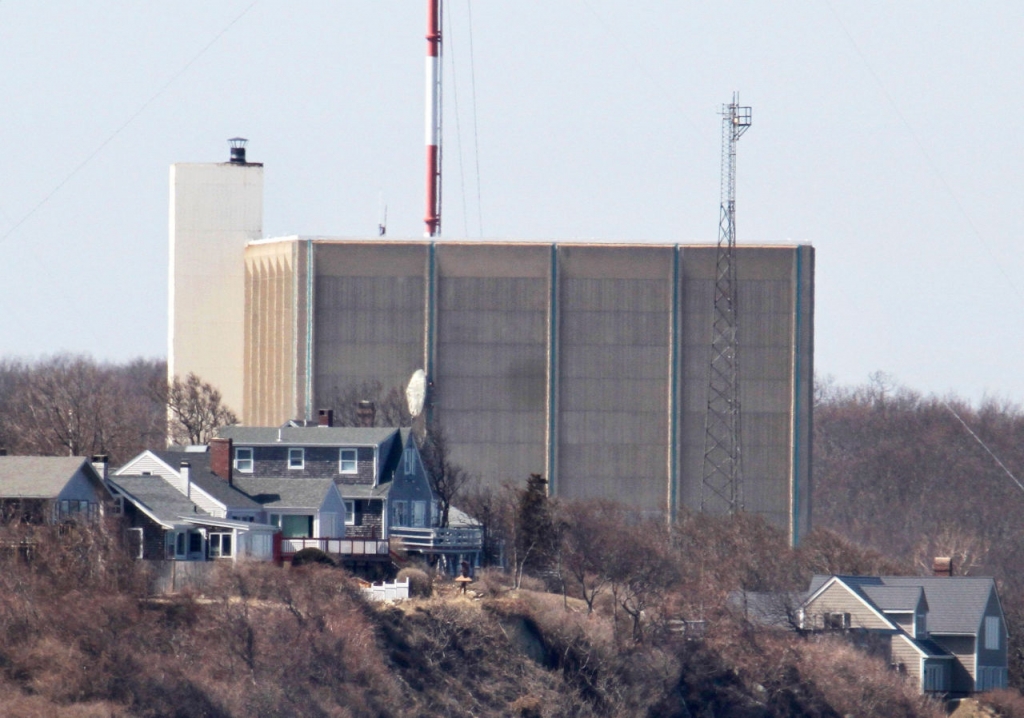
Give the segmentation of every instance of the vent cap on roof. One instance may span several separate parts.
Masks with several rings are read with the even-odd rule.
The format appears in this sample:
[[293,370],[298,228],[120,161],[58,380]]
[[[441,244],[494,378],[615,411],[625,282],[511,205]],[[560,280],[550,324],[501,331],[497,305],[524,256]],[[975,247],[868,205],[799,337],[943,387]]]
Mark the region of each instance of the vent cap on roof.
[[246,150],[247,138],[236,137],[228,140],[230,147],[230,163],[235,164],[246,164]]

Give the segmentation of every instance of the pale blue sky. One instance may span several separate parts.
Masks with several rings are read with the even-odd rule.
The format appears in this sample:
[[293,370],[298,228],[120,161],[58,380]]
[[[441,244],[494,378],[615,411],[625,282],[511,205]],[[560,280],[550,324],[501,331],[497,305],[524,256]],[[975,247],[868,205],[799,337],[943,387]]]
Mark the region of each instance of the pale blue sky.
[[[1023,105],[1024,4],[1016,3],[853,2],[711,3],[591,0],[475,2],[464,0],[447,1],[444,236],[551,239],[605,238],[673,242],[714,242],[719,218],[719,107],[738,89],[755,122],[739,144],[738,231],[740,243],[811,242],[817,247],[816,370],[852,384],[881,369],[920,391],[1024,401],[1024,374],[1020,370],[1024,260],[1017,248],[1024,219],[1024,140],[1016,123]],[[387,202],[389,237],[422,235],[424,3],[419,0],[342,2],[222,0],[46,2],[0,1],[0,355],[30,357],[66,350],[117,360],[166,353],[167,176],[171,162],[224,161],[228,136],[248,136],[250,159],[266,165],[265,233],[371,236]]]

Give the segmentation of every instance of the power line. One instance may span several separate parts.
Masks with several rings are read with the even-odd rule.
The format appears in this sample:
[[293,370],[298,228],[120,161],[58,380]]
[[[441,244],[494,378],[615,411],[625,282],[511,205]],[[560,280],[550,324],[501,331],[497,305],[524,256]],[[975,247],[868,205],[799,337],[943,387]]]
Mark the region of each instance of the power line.
[[124,130],[131,124],[177,80],[194,64],[226,33],[252,9],[260,0],[253,0],[249,5],[214,36],[205,46],[163,85],[125,121],[119,126],[47,194],[4,234],[0,238],[0,243],[4,242],[67,184],[74,177],[94,159]]
[[473,130],[477,201],[479,236],[483,238],[481,187],[479,153],[475,72],[475,58],[473,40],[473,20],[470,0],[466,0],[469,28],[470,69],[471,77],[471,91],[473,118]]
[[964,428],[989,455],[1016,485],[1024,492],[1024,486],[995,454],[947,402],[943,401],[943,405],[947,408]]
[[460,188],[463,213],[463,235],[468,237],[468,213],[466,200],[464,166],[461,138],[461,125],[457,86],[456,62],[452,37],[452,29],[451,12],[446,15],[447,23],[446,43],[451,61],[452,85],[455,115],[456,131],[456,144],[460,174]]
[[882,92],[886,99],[909,134],[931,170],[938,179],[969,227],[975,238],[983,246],[1007,284],[1020,300],[1024,300],[1024,296],[1013,281],[989,245],[983,241],[981,234],[955,192],[926,149],[914,130],[858,45],[842,19],[833,7],[830,1],[826,0],[826,4],[853,48]]

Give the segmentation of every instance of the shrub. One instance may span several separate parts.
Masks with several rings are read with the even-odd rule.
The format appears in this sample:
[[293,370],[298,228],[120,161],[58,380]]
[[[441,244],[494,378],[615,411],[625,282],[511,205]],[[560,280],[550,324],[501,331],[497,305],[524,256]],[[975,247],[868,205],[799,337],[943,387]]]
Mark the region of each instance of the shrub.
[[325,552],[317,548],[311,547],[307,547],[296,552],[292,559],[292,566],[297,567],[305,565],[311,565],[336,566],[336,562]]
[[428,573],[421,569],[415,568],[404,568],[398,574],[396,580],[400,582],[408,579],[409,583],[409,597],[426,598],[432,597],[433,592],[433,585],[432,580]]

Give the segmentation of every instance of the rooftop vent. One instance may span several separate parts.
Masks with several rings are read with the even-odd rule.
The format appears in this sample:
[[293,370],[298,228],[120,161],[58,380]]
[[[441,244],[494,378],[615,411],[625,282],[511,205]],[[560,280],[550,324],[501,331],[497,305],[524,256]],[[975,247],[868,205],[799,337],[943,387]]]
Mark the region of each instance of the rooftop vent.
[[246,151],[245,147],[247,142],[247,138],[236,137],[228,140],[230,147],[230,163],[235,164],[246,164]]

